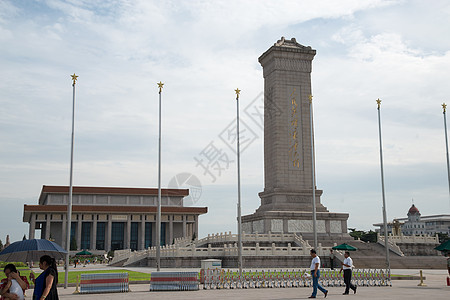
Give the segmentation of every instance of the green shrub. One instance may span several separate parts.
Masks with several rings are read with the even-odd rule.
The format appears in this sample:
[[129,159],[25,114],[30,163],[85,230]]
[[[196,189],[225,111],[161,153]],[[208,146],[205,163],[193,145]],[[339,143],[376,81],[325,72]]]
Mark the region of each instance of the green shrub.
[[25,263],[21,262],[6,262],[0,261],[0,267],[2,270],[0,271],[3,271],[3,269],[6,265],[11,263],[15,265],[17,269],[18,268],[21,267],[25,267],[25,268],[29,266]]

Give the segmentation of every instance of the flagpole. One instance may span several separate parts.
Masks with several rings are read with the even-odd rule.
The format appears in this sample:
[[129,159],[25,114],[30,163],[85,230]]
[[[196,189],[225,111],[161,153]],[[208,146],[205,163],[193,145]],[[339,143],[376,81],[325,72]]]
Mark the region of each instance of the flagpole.
[[385,237],[386,259],[386,266],[388,270],[390,277],[390,269],[389,248],[388,238],[387,217],[386,212],[385,191],[384,180],[383,159],[382,145],[381,124],[381,120],[380,111],[381,101],[382,100],[378,99],[376,100],[377,104],[378,116],[379,134],[380,156],[381,173],[382,193],[383,207],[383,211],[384,233]]
[[241,91],[238,88],[234,91],[236,92],[237,116],[237,160],[238,194],[238,201],[237,205],[238,221],[238,258],[239,278],[241,278],[242,274],[242,238],[241,215],[241,195],[240,172],[240,145],[239,122],[239,95]]
[[156,232],[157,247],[156,250],[156,261],[157,271],[160,271],[160,262],[161,240],[161,98],[162,90],[164,83],[160,82],[156,84],[158,84],[159,90],[159,131],[158,166],[158,193],[157,216],[156,224],[157,225]]
[[69,260],[70,258],[70,245],[71,225],[72,207],[73,185],[73,163],[74,141],[74,127],[75,105],[75,87],[78,76],[74,74],[71,75],[73,83],[72,85],[73,87],[72,119],[71,138],[71,151],[70,160],[69,193],[69,198],[67,208],[67,213],[66,245],[67,252],[65,262],[65,274],[64,289],[67,289],[68,285]]
[[442,104],[444,121],[445,137],[446,151],[447,167],[448,177],[449,193],[450,195],[450,169],[449,158],[448,139],[447,130],[446,113],[446,109],[447,105],[444,103]]
[[309,94],[310,112],[310,118],[311,140],[311,148],[312,166],[311,164],[312,170],[312,197],[313,219],[313,229],[314,249],[317,249],[318,244],[317,235],[317,231],[316,222],[317,224],[316,215],[316,208],[315,185],[316,187],[315,180],[315,155],[314,150],[313,129],[313,111],[312,100],[313,96]]

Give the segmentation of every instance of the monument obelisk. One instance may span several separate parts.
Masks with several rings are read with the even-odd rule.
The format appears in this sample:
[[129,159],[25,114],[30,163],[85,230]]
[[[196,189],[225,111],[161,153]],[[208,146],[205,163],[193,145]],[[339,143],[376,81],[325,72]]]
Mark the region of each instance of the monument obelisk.
[[304,46],[296,42],[295,38],[288,40],[283,37],[258,58],[263,68],[264,86],[264,191],[259,194],[262,203],[255,213],[242,217],[243,231],[248,232],[269,233],[298,233],[309,238],[313,232],[312,202],[314,189],[317,215],[317,231],[319,235],[342,235],[347,233],[347,225],[348,213],[331,213],[321,203],[320,197],[323,191],[313,187],[312,172],[314,163],[311,150],[312,133],[310,119],[309,101],[311,94],[311,81],[312,61],[317,51],[309,47]]

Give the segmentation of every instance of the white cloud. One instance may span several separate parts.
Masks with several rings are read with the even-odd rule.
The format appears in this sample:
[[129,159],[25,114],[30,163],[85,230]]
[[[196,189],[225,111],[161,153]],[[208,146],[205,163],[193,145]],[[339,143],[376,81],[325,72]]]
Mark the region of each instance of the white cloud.
[[[158,2],[152,1],[48,1],[35,1],[25,7],[10,0],[0,2],[0,39],[4,47],[0,48],[0,113],[1,163],[0,180],[1,204],[14,199],[22,203],[35,204],[42,184],[68,184],[72,88],[69,74],[76,73],[80,76],[77,86],[75,166],[75,184],[91,185],[156,186],[158,108],[156,82],[163,81],[163,147],[163,183],[179,172],[191,172],[197,175],[208,190],[199,204],[211,206],[209,214],[201,219],[201,227],[221,231],[235,230],[235,201],[236,167],[233,163],[215,183],[198,168],[193,158],[212,141],[229,152],[217,136],[235,117],[234,88],[242,88],[241,109],[248,105],[263,89],[262,71],[256,59],[281,36],[296,37],[299,42],[317,49],[313,70],[318,184],[325,191],[323,202],[331,210],[350,211],[350,227],[371,228],[365,220],[379,221],[382,215],[376,212],[379,199],[378,143],[375,98],[383,99],[382,112],[386,170],[387,185],[394,190],[397,181],[405,193],[395,191],[396,205],[392,207],[394,215],[400,216],[409,204],[411,193],[419,201],[430,198],[430,188],[447,190],[445,180],[434,185],[423,177],[439,179],[446,176],[443,159],[442,113],[439,106],[450,92],[447,83],[450,60],[450,41],[443,33],[448,26],[448,6],[443,2],[426,6],[420,2],[386,1],[187,1]],[[259,204],[257,193],[263,189],[263,167],[262,132],[253,127],[259,138],[242,155],[243,192],[246,199],[243,211],[251,214]],[[414,27],[417,34],[406,29],[412,25],[411,16],[423,15],[425,21]],[[417,174],[410,187],[404,180],[402,172]],[[439,207],[446,195],[437,193],[433,207]],[[16,222],[21,219],[22,211],[7,214]],[[424,214],[433,213],[431,206],[420,210]],[[374,203],[368,212],[360,204]],[[13,234],[16,239],[23,237],[21,231]],[[253,123],[242,114],[244,122]],[[7,232],[0,231],[0,239]],[[218,197],[224,195],[223,204]]]

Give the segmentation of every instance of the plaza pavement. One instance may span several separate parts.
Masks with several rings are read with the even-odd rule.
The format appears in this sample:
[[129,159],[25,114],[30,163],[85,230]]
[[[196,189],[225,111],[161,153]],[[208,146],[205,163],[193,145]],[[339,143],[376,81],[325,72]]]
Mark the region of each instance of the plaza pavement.
[[[307,299],[311,294],[312,288],[307,287],[295,288],[236,289],[187,291],[175,292],[149,292],[149,284],[134,284],[130,286],[131,291],[127,293],[87,294],[73,294],[76,288],[70,287],[66,289],[62,288],[57,288],[61,299],[94,299],[98,300],[105,299],[109,300],[122,299],[210,299],[218,300],[221,299],[259,299]],[[344,287],[329,287],[329,293],[327,299],[347,299],[351,300],[362,299],[425,299],[430,298],[434,300],[441,299],[450,299],[450,287],[446,287],[446,282],[447,270],[423,270],[423,274],[426,278],[425,283],[427,287],[419,287],[419,280],[392,280],[392,287],[359,287],[356,294],[352,294],[346,296],[342,295]],[[392,274],[407,275],[418,275],[420,270],[392,270]],[[74,269],[77,271],[82,270],[109,269],[120,270],[120,268],[113,268],[102,266],[89,266]],[[126,268],[126,269],[140,272],[149,273],[156,270],[153,268]],[[317,298],[323,300],[323,295],[319,290]],[[32,289],[26,293],[31,299]]]

